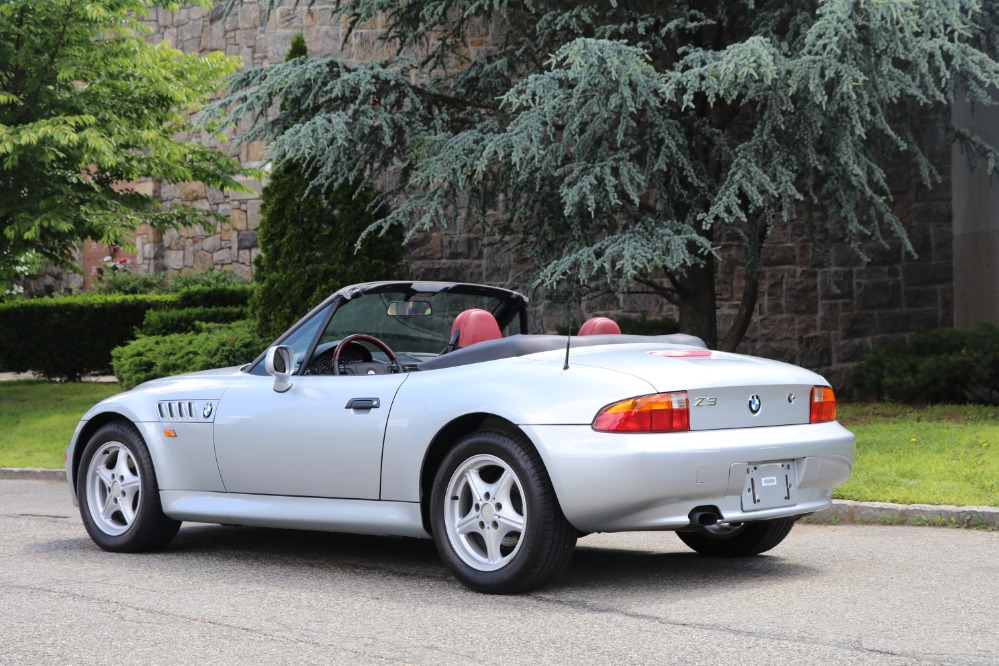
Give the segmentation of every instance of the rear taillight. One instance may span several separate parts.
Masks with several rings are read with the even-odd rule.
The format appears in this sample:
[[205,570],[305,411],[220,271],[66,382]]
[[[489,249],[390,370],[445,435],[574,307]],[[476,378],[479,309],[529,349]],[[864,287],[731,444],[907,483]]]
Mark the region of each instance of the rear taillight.
[[650,432],[659,433],[666,432],[689,431],[690,427],[689,412],[689,405],[686,391],[639,396],[611,404],[601,409],[596,416],[592,424],[594,430],[602,432]]
[[830,387],[822,386],[816,386],[812,388],[810,404],[810,423],[816,423],[832,421],[836,420],[836,399],[833,391]]

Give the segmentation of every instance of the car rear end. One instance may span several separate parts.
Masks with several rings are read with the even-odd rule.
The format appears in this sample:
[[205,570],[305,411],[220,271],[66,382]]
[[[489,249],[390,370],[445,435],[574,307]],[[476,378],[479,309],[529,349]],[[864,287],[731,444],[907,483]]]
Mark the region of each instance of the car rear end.
[[624,371],[648,381],[655,390],[641,396],[622,396],[597,411],[588,425],[527,425],[521,427],[540,447],[565,515],[580,531],[683,530],[721,523],[739,523],[808,514],[829,507],[833,490],[849,478],[854,458],[854,436],[835,421],[835,395],[821,376],[794,366],[756,358],[699,349],[629,345],[607,350],[582,350],[571,363]]

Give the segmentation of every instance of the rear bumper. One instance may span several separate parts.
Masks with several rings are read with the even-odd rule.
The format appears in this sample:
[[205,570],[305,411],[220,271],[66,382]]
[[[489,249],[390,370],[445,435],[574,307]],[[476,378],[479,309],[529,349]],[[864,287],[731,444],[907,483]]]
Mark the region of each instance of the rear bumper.
[[[683,529],[689,526],[689,514],[694,508],[709,506],[716,508],[724,522],[743,522],[806,514],[829,507],[832,491],[850,477],[855,451],[855,437],[836,422],[820,424],[658,434],[611,434],[594,432],[589,426],[521,426],[539,450],[549,472],[564,514],[577,529],[586,532]],[[743,501],[747,465],[778,461],[792,462],[795,482],[794,504],[754,511]]]

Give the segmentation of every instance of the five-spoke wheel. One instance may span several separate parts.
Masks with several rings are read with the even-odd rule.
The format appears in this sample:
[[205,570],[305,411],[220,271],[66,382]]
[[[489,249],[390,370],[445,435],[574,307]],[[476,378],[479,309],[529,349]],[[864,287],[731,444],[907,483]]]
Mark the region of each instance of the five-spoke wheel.
[[438,470],[431,497],[431,523],[435,543],[443,560],[463,584],[477,591],[502,594],[522,592],[546,585],[567,566],[576,542],[577,532],[563,516],[546,470],[536,451],[523,437],[515,433],[484,430],[465,435],[447,455]]
[[134,523],[141,496],[142,484],[135,458],[121,442],[111,441],[100,446],[91,458],[85,477],[87,500],[87,507],[93,520],[102,531],[108,535],[117,536],[127,531]]
[[77,495],[84,524],[92,539],[102,548],[109,551],[130,552],[155,549],[169,543],[181,524],[163,514],[159,498],[158,485],[148,449],[141,435],[131,423],[113,422],[103,426],[92,435],[81,457],[77,482]]
[[508,564],[519,552],[527,520],[524,507],[523,491],[519,479],[504,461],[492,455],[478,455],[468,459],[453,473],[446,492],[450,500],[445,508],[444,522],[453,548],[465,563],[481,571],[494,571]]

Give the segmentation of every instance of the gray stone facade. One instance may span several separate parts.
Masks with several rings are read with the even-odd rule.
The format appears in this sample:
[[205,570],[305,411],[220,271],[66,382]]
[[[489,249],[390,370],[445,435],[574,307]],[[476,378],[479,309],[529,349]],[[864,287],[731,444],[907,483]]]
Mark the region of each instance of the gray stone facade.
[[[871,348],[921,327],[951,326],[953,319],[950,177],[946,167],[946,181],[932,191],[911,191],[896,202],[919,256],[908,258],[896,240],[886,248],[873,244],[866,248],[871,260],[866,263],[842,242],[833,247],[833,268],[810,264],[811,244],[800,229],[773,231],[763,260],[766,270],[755,319],[739,351],[791,361],[827,374],[836,385],[842,385],[851,366]],[[377,39],[381,26],[375,21],[352,34],[349,44],[342,44],[343,27],[332,18],[332,8],[319,2],[311,7],[281,7],[268,17],[262,4],[244,0],[226,20],[218,12],[192,8],[170,11],[155,8],[149,22],[155,30],[150,39],[166,39],[188,53],[218,50],[241,57],[248,67],[282,61],[294,35],[302,32],[312,56],[334,55],[349,61],[362,61],[389,55]],[[181,202],[214,209],[230,221],[212,232],[196,229],[159,234],[144,228],[137,237],[139,271],[172,273],[213,267],[232,270],[244,279],[252,278],[252,261],[259,252],[256,235],[260,220],[260,199],[255,195],[217,193],[195,184],[176,186],[142,183],[167,205]],[[474,232],[460,228],[419,236],[408,249],[404,276],[419,279],[444,279],[493,283],[523,289],[527,286],[521,267]],[[584,301],[584,312],[573,308],[573,319],[594,314],[664,316],[677,314],[661,299],[645,296],[608,296]],[[720,330],[723,334],[736,311],[745,269],[732,246],[718,263]],[[570,306],[549,303],[535,308],[537,330],[552,330],[570,315]],[[265,151],[260,144],[242,145],[238,154],[244,164],[260,165]],[[489,29],[469,39],[469,54],[490,46]],[[262,184],[254,182],[247,184],[258,193]]]

